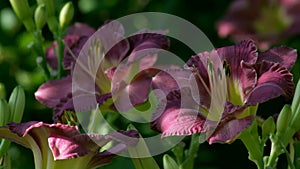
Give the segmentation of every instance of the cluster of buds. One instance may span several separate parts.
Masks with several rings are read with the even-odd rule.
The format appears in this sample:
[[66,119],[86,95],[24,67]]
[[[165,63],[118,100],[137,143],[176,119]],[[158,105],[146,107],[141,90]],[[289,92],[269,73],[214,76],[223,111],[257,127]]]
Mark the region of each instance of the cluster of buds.
[[272,143],[272,147],[270,155],[266,161],[267,162],[267,166],[271,167],[275,167],[278,157],[280,154],[284,153],[283,149],[288,145],[290,141],[293,137],[300,129],[300,103],[299,105],[300,99],[300,81],[298,81],[294,96],[293,101],[291,105],[285,105],[279,115],[277,121],[276,126],[276,130],[275,134],[271,137]]
[[10,2],[16,14],[20,20],[21,20],[28,31],[32,32],[36,29],[41,30],[47,22],[49,28],[52,32],[56,32],[60,29],[65,29],[70,23],[73,18],[74,12],[74,8],[72,2],[68,2],[61,8],[58,20],[55,16],[55,10],[53,2],[53,0],[37,0],[38,5],[37,6],[34,12],[34,18],[29,5],[29,4],[27,0],[10,0]]

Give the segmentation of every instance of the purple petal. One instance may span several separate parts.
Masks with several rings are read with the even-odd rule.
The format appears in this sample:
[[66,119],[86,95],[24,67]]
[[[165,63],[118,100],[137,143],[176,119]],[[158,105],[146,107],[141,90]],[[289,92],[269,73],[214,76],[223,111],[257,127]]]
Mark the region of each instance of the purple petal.
[[[70,126],[61,124],[47,124],[42,122],[34,121],[29,121],[31,122],[21,123],[20,124],[14,123],[8,123],[9,129],[13,132],[17,134],[21,137],[25,137],[26,135],[30,135],[39,138],[39,137],[43,138],[44,137],[43,134],[46,134],[47,138],[49,134],[48,132],[64,135],[64,136],[68,137],[79,134],[78,128],[74,126]],[[47,130],[43,130],[44,127]]]
[[[111,97],[111,93],[96,95],[95,92],[90,92],[94,90],[88,90],[88,87],[82,86],[82,90],[77,90],[73,92],[72,89],[72,79],[70,75],[61,79],[49,81],[39,87],[35,94],[36,99],[46,106],[54,109],[53,120],[58,121],[65,110],[69,110],[73,111],[75,110],[74,103],[74,98],[76,105],[76,111],[88,111],[94,109],[97,105],[97,103],[101,105]],[[80,83],[83,84],[85,83]]]
[[[119,111],[126,111],[132,108],[137,105],[144,103],[148,99],[150,91],[159,90],[165,97],[172,91],[179,89],[179,85],[182,86],[191,86],[188,84],[191,73],[192,72],[179,69],[162,70],[153,68],[149,68],[151,69],[146,69],[138,73],[134,78],[129,84],[123,81],[118,81],[125,77],[114,77],[118,80],[113,82],[113,94],[115,97],[115,105]],[[124,71],[120,72],[123,73]]]
[[[197,84],[191,86],[196,86],[196,89],[194,95],[195,95],[201,98],[195,100],[200,100],[200,104],[206,108],[210,108],[211,106],[211,94],[212,94],[218,98],[214,98],[212,99],[217,99],[221,102],[225,101],[225,98],[222,98],[218,96],[226,96],[226,87],[225,75],[223,70],[223,66],[217,51],[213,50],[215,51],[210,52],[206,52],[200,53],[197,55],[191,57],[187,62],[185,66],[192,71]],[[219,87],[215,86],[217,85],[221,85]],[[214,84],[214,83],[218,83],[219,84]],[[219,106],[222,104],[218,105]]]
[[103,70],[104,70],[112,66],[116,66],[121,62],[128,52],[129,48],[129,44],[127,40],[125,39],[124,34],[125,34],[123,26],[117,21],[111,21],[106,23],[98,29],[98,31],[92,36],[100,39],[104,49],[107,53],[106,52],[105,61],[108,63],[105,63]]
[[211,97],[209,93],[210,89],[209,79],[207,69],[207,63],[208,53],[200,53],[200,54],[193,56],[187,61],[186,65],[191,68],[193,69],[196,68],[196,70],[191,70],[194,72],[197,83],[198,90],[196,94],[197,94],[201,97],[200,98],[201,105],[203,105],[208,108],[209,106],[210,108],[211,98]]
[[272,62],[278,63],[284,67],[290,70],[294,64],[297,58],[297,51],[294,49],[288,47],[282,46],[281,47],[273,48],[265,52],[259,53],[258,60],[257,62],[260,63],[264,60]]
[[256,63],[258,54],[257,49],[253,41],[251,40],[245,40],[234,46],[225,47],[217,49],[218,52],[221,58],[226,61],[227,66],[228,66],[226,71],[229,71],[229,76],[232,77],[233,82],[238,82],[242,89],[243,93],[241,96],[245,97],[250,90],[255,86],[257,80],[257,76],[255,70],[252,66],[252,65]]
[[256,71],[251,64],[247,64],[243,61],[242,60],[241,65],[242,71],[240,77],[241,86],[243,91],[243,97],[244,101],[245,99],[249,93],[255,86],[257,82],[257,75]]
[[51,150],[54,157],[54,160],[62,160],[67,159],[80,157],[85,155],[89,153],[89,150],[85,149],[79,144],[76,143],[72,138],[66,137],[59,135],[54,134],[50,134],[49,138],[48,139],[49,146]]
[[160,100],[156,110],[153,115],[151,124],[151,128],[155,130],[159,131],[163,133],[162,137],[170,136],[175,135],[189,135],[197,133],[206,131],[206,127],[203,126],[206,120],[199,112],[199,105],[195,102],[191,96],[191,92],[188,88],[183,88],[181,92],[179,91],[174,91],[170,93],[167,97],[167,102],[165,105],[164,100]]
[[129,37],[128,39],[130,43],[130,48],[132,49],[132,53],[133,53],[140,50],[151,49],[155,48],[160,49],[168,49],[170,45],[169,43],[170,43],[167,37],[165,36],[166,32],[162,31],[151,31],[143,30],[145,31],[138,32],[138,33],[134,35]]
[[256,105],[257,103],[261,103],[273,98],[283,95],[288,98],[292,97],[294,88],[293,77],[291,73],[284,67],[282,66],[278,63],[274,63],[266,61],[261,62],[263,63],[257,65],[258,79],[256,87],[250,92],[246,102],[247,105]]
[[63,105],[59,105],[68,102],[68,100],[72,98],[72,81],[71,76],[68,76],[61,79],[55,80],[50,81],[45,83],[39,87],[35,94],[36,99],[47,106],[48,107],[54,108],[55,107],[60,107]]
[[242,41],[236,45],[232,46],[224,47],[217,49],[217,51],[221,58],[221,60],[225,60],[230,67],[230,70],[232,74],[233,78],[239,78],[240,76],[240,72],[242,71],[240,66],[242,61],[243,61],[248,64],[252,64],[256,63],[258,55],[256,46],[252,40],[245,40],[243,41]]
[[[77,127],[73,126],[66,125],[60,124],[48,124],[41,122],[29,122],[20,124],[12,123],[8,124],[9,128],[12,132],[17,134],[21,137],[28,138],[28,136],[32,137],[38,145],[42,152],[48,154],[42,151],[48,151],[48,144],[55,160],[61,160],[80,157],[90,153],[97,158],[98,154],[103,157],[106,153],[106,156],[111,158],[113,157],[111,153],[104,152],[100,153],[99,150],[101,148],[97,143],[101,141],[103,146],[110,141],[114,141],[120,143],[124,145],[121,149],[117,147],[113,149],[117,151],[115,153],[122,151],[129,145],[133,146],[137,144],[138,140],[138,135],[137,131],[132,130],[128,131],[121,131],[109,134],[104,136],[100,135],[85,135],[80,133]],[[96,165],[101,165],[98,161]],[[27,145],[27,142],[24,142],[24,145]],[[19,143],[18,139],[15,140]]]
[[95,29],[83,23],[76,23],[74,24],[68,28],[67,33],[67,35],[75,35],[80,37],[83,36],[91,36],[95,31]]
[[202,132],[205,132],[206,129],[203,128],[203,124],[205,123],[205,118],[202,117],[198,115],[199,113],[195,110],[184,109],[176,108],[169,108],[156,120],[151,124],[151,127],[156,130],[162,132],[162,137],[164,137],[176,135],[189,135]]
[[[58,48],[58,45],[56,41],[54,41],[52,45],[46,49],[46,56],[47,62],[52,69],[57,70],[58,61],[57,60],[57,56],[55,52],[55,49],[57,52]],[[76,43],[79,39],[79,36],[71,35],[69,35],[64,38],[64,42],[66,46],[67,47],[69,47]],[[68,51],[66,47],[64,50],[64,53],[67,53]]]
[[55,121],[59,120],[60,116],[63,114],[64,110],[74,110],[73,102],[72,85],[72,81],[71,76],[68,76],[61,79],[53,80],[45,83],[39,87],[35,94],[36,99],[43,104],[50,108],[53,108],[53,118]]
[[[78,58],[79,54],[80,53],[82,48],[85,44],[89,37],[85,36],[78,38],[77,41],[76,41],[71,44],[65,44],[67,45],[64,53],[63,61],[63,65],[65,70],[73,70],[74,67],[76,63],[76,59]],[[70,54],[69,48],[71,51],[71,53]],[[83,63],[84,64],[86,65],[87,64]],[[69,49],[67,49],[68,47]]]
[[229,121],[226,121],[225,123],[221,121],[221,122],[215,131],[210,137],[208,140],[209,144],[216,143],[227,143],[233,141],[240,133],[251,125],[253,121],[254,117],[253,116],[249,116],[241,119],[236,119],[234,118]]

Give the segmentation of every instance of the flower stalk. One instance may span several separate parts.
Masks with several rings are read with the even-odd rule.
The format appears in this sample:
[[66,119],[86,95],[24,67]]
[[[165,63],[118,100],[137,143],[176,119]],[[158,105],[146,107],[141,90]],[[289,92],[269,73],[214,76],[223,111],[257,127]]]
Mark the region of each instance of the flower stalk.
[[249,153],[249,159],[255,163],[258,169],[263,169],[264,165],[263,158],[263,148],[261,148],[259,137],[257,133],[257,122],[255,121],[250,128],[249,128],[245,130],[240,134],[239,138],[243,143],[246,147]]

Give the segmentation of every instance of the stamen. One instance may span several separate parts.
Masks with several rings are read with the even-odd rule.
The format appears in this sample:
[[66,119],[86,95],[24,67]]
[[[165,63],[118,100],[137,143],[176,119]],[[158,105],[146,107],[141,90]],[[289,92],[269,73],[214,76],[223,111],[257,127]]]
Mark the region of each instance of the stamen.
[[191,65],[194,67],[192,69],[194,70],[192,70],[195,74],[196,72],[197,78],[198,76],[201,83],[202,83],[205,89],[209,94],[210,95],[211,94],[209,89],[207,85],[206,85],[204,80],[201,76],[196,66],[195,65]]
[[78,119],[74,111],[71,111],[65,110],[60,118],[60,123],[69,125],[71,126],[75,126],[79,124],[78,121]]
[[[66,47],[69,52],[77,64],[82,68],[84,72],[88,74],[91,78],[95,78],[95,83],[98,84],[100,90],[107,91],[105,90],[110,90],[110,83],[107,83],[109,80],[107,76],[105,75],[103,70],[99,71],[98,70],[99,66],[101,69],[101,61],[103,61],[104,55],[103,49],[101,44],[101,40],[98,38],[92,40],[92,44],[90,48],[89,47],[89,52],[87,57],[88,61],[88,65],[86,67],[80,60],[79,62],[79,57],[76,57],[75,55],[69,47],[67,45]],[[101,79],[99,78],[100,76],[101,78]]]

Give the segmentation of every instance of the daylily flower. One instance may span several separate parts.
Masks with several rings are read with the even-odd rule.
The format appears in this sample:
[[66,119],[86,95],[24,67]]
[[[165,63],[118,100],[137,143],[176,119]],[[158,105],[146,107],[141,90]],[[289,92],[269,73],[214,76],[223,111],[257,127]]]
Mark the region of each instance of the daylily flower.
[[225,37],[229,36],[235,40],[240,40],[249,38],[253,39],[257,42],[260,49],[268,49],[269,45],[275,44],[286,38],[300,33],[299,25],[300,23],[300,14],[299,10],[300,6],[300,2],[296,0],[273,0],[269,1],[261,0],[236,0],[231,4],[227,13],[221,20],[217,25],[218,33],[220,37]]
[[[8,127],[0,127],[0,137],[11,140],[23,146],[32,150],[35,162],[35,168],[40,169],[59,169],[63,168],[82,169],[93,169],[111,162],[112,158],[116,156],[116,154],[126,149],[127,146],[136,146],[138,134],[135,130],[117,132],[106,135],[101,135],[91,134],[89,135],[80,133],[77,127],[60,124],[48,124],[41,122],[33,121],[19,124],[9,122]],[[101,148],[109,142],[115,142],[114,146],[108,150],[100,151]]]
[[[70,52],[66,52],[63,61],[64,69],[68,71],[69,75],[61,79],[50,81],[40,86],[35,95],[40,102],[51,108],[54,108],[54,120],[57,121],[65,110],[69,110],[74,111],[74,98],[80,100],[78,104],[81,112],[94,109],[96,105],[91,100],[91,98],[96,98],[97,103],[101,105],[106,101],[111,98],[111,89],[113,76],[118,66],[122,63],[126,68],[123,73],[125,78],[131,73],[127,72],[137,68],[139,69],[137,71],[145,69],[152,66],[156,59],[156,55],[153,54],[143,58],[138,52],[148,49],[153,53],[157,52],[160,49],[167,49],[169,46],[169,41],[161,32],[155,31],[148,31],[144,30],[133,35],[127,38],[123,38],[125,34],[123,26],[118,22],[114,21],[104,24],[93,36],[85,36],[71,40]],[[74,92],[72,82],[78,86],[75,93]],[[76,28],[74,28],[71,32],[77,33]],[[85,44],[90,45],[88,48],[83,48]],[[82,35],[80,31],[78,35]],[[136,63],[140,64],[137,67]]]
[[245,129],[250,126],[254,118],[258,104],[279,96],[284,95],[287,99],[292,96],[294,87],[292,74],[289,71],[295,62],[297,55],[296,50],[284,46],[271,49],[262,53],[258,53],[255,45],[252,40],[245,40],[236,45],[219,48],[209,53],[205,52],[194,56],[186,63],[186,68],[191,70],[196,78],[198,91],[187,88],[176,90],[170,93],[167,98],[167,105],[162,114],[155,113],[151,124],[152,128],[163,133],[163,137],[175,135],[189,135],[197,133],[207,133],[207,138],[209,143],[222,142],[231,142]]

